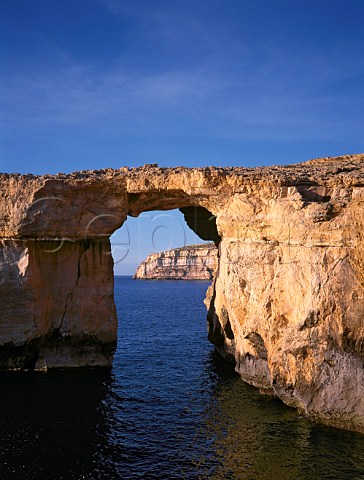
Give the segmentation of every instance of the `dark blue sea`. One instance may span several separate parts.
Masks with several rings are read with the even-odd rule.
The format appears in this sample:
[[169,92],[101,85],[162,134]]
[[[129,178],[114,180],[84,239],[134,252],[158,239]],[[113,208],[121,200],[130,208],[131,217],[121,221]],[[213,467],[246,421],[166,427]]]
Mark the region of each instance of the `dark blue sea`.
[[127,277],[115,277],[115,294],[119,320],[119,340],[113,368],[41,373],[1,373],[0,378],[0,480],[51,479],[210,479],[279,480],[364,479],[364,436],[314,424],[277,400],[260,395],[257,390],[243,383],[231,366],[220,359],[206,337],[206,311],[203,302],[208,283],[203,281],[137,281]]

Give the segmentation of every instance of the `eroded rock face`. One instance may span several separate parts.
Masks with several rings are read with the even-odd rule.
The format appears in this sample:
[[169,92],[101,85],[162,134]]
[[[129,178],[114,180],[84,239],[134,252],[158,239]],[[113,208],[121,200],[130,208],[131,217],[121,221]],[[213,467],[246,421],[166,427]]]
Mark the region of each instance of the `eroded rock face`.
[[213,243],[207,244],[190,245],[157,253],[151,254],[139,265],[134,276],[135,279],[155,279],[188,280],[212,280],[215,271],[217,266],[217,249]]
[[0,331],[0,369],[43,369],[55,367],[92,366],[108,366],[112,360],[116,344],[117,319],[113,297],[113,262],[111,257],[109,239],[85,239],[77,242],[41,240],[1,240],[0,268],[2,273],[0,288],[1,308]]
[[0,368],[43,368],[48,367],[110,364],[116,340],[116,316],[113,301],[113,275],[108,236],[125,221],[127,214],[135,216],[146,210],[181,208],[190,226],[202,237],[218,243],[219,261],[214,282],[207,294],[209,337],[222,354],[233,359],[243,379],[313,417],[333,425],[364,432],[364,155],[320,159],[296,165],[250,169],[239,168],[165,169],[153,166],[136,169],[107,170],[41,177],[14,175],[1,175],[0,210],[1,264],[0,293]]

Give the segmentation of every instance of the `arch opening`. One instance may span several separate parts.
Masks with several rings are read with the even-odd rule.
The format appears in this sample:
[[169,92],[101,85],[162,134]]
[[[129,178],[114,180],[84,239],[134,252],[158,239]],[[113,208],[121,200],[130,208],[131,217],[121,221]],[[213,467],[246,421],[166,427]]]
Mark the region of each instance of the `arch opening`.
[[179,209],[157,210],[149,210],[129,216],[120,229],[116,230],[111,237],[111,250],[114,262],[114,275],[133,275],[138,267],[149,255],[199,244],[213,244],[217,247],[220,240],[216,225],[216,217],[205,208],[192,206]]

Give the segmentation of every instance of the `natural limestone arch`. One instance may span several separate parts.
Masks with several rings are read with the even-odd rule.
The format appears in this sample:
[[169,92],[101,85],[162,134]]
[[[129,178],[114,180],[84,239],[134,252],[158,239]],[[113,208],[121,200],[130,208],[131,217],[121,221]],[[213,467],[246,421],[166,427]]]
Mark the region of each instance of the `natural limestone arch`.
[[245,380],[312,416],[334,425],[364,431],[364,239],[364,155],[329,158],[296,165],[250,169],[236,168],[170,169],[147,166],[137,169],[104,170],[42,176],[1,175],[0,218],[0,296],[1,306],[0,329],[0,367],[14,369],[110,365],[116,341],[116,316],[113,298],[113,269],[109,237],[131,215],[136,216],[144,211],[180,208],[190,226],[203,238],[214,240],[219,246],[219,265],[214,283],[207,295],[209,337],[221,353],[234,358],[237,370]]

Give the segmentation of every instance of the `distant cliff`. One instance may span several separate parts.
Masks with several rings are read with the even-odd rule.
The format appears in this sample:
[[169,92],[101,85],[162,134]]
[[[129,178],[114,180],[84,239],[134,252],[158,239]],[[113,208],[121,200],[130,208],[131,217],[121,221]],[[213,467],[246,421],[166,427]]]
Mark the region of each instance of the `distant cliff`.
[[164,279],[181,280],[212,279],[217,266],[217,249],[213,243],[207,243],[205,244],[191,245],[156,253],[150,255],[139,265],[133,278],[138,279]]

